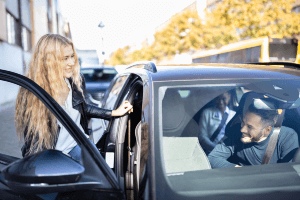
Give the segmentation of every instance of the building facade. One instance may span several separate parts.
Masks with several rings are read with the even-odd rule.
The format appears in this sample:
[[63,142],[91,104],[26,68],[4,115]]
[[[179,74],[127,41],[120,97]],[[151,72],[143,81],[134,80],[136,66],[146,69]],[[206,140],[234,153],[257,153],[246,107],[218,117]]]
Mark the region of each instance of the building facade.
[[[15,72],[20,74],[24,74],[27,66],[28,66],[32,53],[34,47],[40,37],[48,33],[58,33],[71,39],[71,35],[69,25],[63,18],[59,5],[59,0],[0,0],[0,55],[1,69]],[[0,104],[11,100],[17,95],[18,88],[0,88],[0,93],[5,94],[9,91],[9,95],[1,95],[0,100]]]

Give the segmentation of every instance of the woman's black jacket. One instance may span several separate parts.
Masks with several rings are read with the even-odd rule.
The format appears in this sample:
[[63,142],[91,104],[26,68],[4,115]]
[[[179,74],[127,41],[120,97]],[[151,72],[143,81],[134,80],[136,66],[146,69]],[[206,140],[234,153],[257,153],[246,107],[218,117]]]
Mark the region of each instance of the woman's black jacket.
[[[100,118],[109,120],[111,118],[112,110],[103,109],[93,105],[87,103],[89,96],[86,90],[85,81],[83,75],[82,78],[82,85],[81,87],[83,91],[84,95],[84,97],[83,98],[82,94],[73,84],[72,78],[69,79],[71,87],[72,87],[72,104],[73,108],[79,111],[81,115],[81,118],[80,123],[86,134],[89,134],[88,127],[88,120],[91,118]],[[28,152],[30,148],[32,141],[31,137],[25,143],[22,148],[22,155],[24,158]],[[24,138],[26,137],[27,131],[27,127],[24,132]],[[38,138],[36,138],[34,142],[37,142]],[[55,143],[56,144],[57,140]],[[45,149],[47,148],[42,148]]]

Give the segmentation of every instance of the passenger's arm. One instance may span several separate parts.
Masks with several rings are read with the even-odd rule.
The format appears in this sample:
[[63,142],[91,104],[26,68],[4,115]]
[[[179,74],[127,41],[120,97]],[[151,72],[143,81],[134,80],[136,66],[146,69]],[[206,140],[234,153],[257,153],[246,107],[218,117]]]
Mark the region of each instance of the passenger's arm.
[[233,155],[234,150],[234,146],[232,142],[228,137],[222,144],[217,144],[215,148],[213,150],[208,156],[208,158],[213,169],[214,168],[218,168],[235,167],[236,165],[236,164],[231,163],[226,160]]
[[200,118],[199,123],[200,132],[198,138],[201,145],[203,149],[205,149],[207,151],[211,151],[215,148],[216,144],[215,144],[210,140],[210,136],[208,134],[208,129],[207,131],[209,120],[209,112],[208,110],[204,110],[201,114]]

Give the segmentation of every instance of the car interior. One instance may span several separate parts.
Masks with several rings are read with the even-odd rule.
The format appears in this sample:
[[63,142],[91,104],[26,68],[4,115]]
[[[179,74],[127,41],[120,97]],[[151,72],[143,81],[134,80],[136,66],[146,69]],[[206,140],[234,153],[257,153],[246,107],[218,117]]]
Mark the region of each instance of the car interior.
[[[211,169],[210,165],[206,155],[202,149],[198,141],[200,114],[207,108],[213,106],[213,100],[222,93],[229,92],[231,96],[228,107],[236,112],[235,116],[229,122],[226,127],[225,134],[225,139],[231,133],[237,132],[233,130],[240,130],[240,121],[238,120],[244,107],[245,99],[251,98],[251,92],[256,87],[234,86],[229,87],[220,87],[186,88],[170,88],[166,89],[162,102],[163,136],[164,142],[163,147],[166,173],[169,174],[188,171]],[[290,109],[283,109],[281,116],[282,125],[292,128],[297,132],[299,142],[300,140],[300,129],[298,121],[300,120],[300,107]],[[300,153],[297,152],[294,157],[294,161],[299,161]],[[181,166],[180,163],[189,163],[190,167],[186,165]],[[196,167],[190,166],[194,163]],[[188,91],[183,94],[182,91]],[[180,149],[180,151],[176,151],[176,149]]]

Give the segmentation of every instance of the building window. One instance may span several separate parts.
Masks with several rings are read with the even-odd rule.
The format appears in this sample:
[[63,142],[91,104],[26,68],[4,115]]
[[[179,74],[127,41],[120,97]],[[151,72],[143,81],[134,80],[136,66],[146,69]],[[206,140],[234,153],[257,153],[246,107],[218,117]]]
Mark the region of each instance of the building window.
[[23,25],[22,30],[22,43],[24,51],[30,51],[31,49],[31,31],[30,31],[25,27]]
[[16,20],[11,14],[7,13],[7,29],[8,43],[12,44],[16,44]]
[[300,6],[296,6],[298,7],[294,7],[292,10],[292,12],[299,13],[300,13]]
[[59,35],[60,31],[60,22],[59,18],[60,16],[57,12],[56,16],[57,24],[57,32]]
[[48,32],[51,33],[52,31],[52,24],[51,19],[50,21],[48,17]]
[[52,31],[52,20],[51,5],[51,0],[48,0],[47,3],[47,12],[48,26],[48,32],[51,33]]

